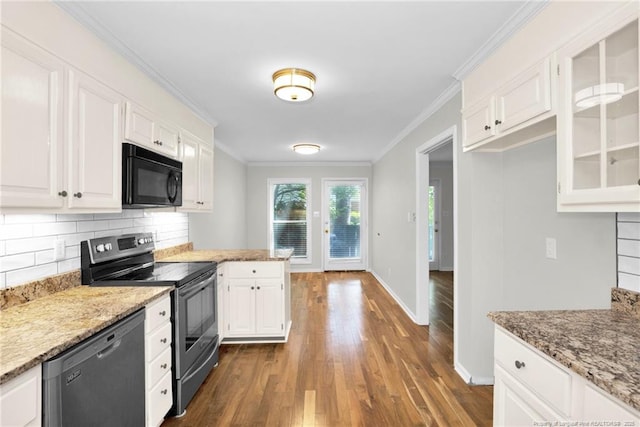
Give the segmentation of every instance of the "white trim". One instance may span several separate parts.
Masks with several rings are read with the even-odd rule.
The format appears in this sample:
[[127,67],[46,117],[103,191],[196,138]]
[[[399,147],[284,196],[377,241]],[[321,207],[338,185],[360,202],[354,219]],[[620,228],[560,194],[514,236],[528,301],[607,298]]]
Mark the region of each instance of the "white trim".
[[188,107],[201,119],[214,127],[218,125],[217,121],[212,117],[203,109],[190,100],[179,88],[161,74],[153,67],[144,61],[135,51],[131,49],[118,38],[100,22],[92,17],[84,8],[80,2],[74,2],[56,1],[53,3],[70,15],[128,61],[172,95]]
[[407,315],[414,323],[419,324],[415,315],[404,303],[392,289],[383,280],[375,271],[371,271],[371,273],[381,285],[387,292],[403,310]]
[[459,362],[455,361],[454,362],[454,369],[463,380],[465,383],[470,384],[472,379],[471,375]]
[[[351,183],[361,183],[363,186],[363,194],[364,202],[360,206],[361,217],[360,226],[360,237],[361,253],[360,262],[356,263],[357,267],[352,270],[369,270],[369,244],[368,240],[369,232],[369,206],[370,202],[369,197],[369,181],[367,177],[346,177],[342,178],[321,178],[321,185],[322,189],[321,198],[321,226],[324,227],[325,223],[329,221],[327,210],[327,201],[326,186],[327,182],[342,183],[350,184]],[[321,230],[322,248],[322,256],[321,263],[323,271],[327,271],[327,255],[328,249],[325,236],[323,230]]]
[[528,0],[509,18],[505,22],[475,53],[452,74],[455,79],[460,81],[467,77],[473,70],[483,62],[498,48],[511,37],[531,19],[547,6],[549,0]]
[[322,273],[323,271],[322,269],[312,268],[305,268],[307,267],[301,268],[297,268],[297,266],[303,265],[301,264],[293,264],[295,265],[291,265],[291,273]]
[[474,385],[493,385],[495,381],[494,377],[471,377],[469,384]]
[[396,136],[374,159],[373,163],[377,163],[381,159],[408,135],[427,119],[443,107],[451,99],[460,92],[461,84],[459,81],[455,81],[447,88],[425,109]]
[[267,201],[268,215],[267,239],[270,250],[273,250],[273,208],[272,204],[273,196],[273,184],[304,184],[306,187],[306,197],[307,207],[306,212],[307,234],[307,253],[305,258],[293,257],[290,258],[291,265],[312,264],[312,190],[312,178],[267,178],[267,193],[268,197]]
[[295,162],[247,162],[247,165],[253,167],[294,167],[298,166],[309,167],[328,167],[332,166],[353,167],[368,167],[372,166],[372,162],[342,162],[338,161],[332,162],[329,161],[325,162],[303,162],[297,161]]

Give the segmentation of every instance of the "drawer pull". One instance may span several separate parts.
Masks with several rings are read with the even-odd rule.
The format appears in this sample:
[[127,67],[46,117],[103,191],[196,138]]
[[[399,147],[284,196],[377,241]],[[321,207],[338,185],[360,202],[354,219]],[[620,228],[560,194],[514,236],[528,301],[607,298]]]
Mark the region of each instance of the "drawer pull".
[[252,271],[255,275],[256,271],[256,270],[252,270]]
[[516,359],[515,364],[516,368],[519,369],[523,368],[525,367],[525,363],[523,362],[521,362],[517,360]]
[[164,310],[158,313],[160,314],[158,315],[162,316],[166,316],[166,310]]
[[159,341],[162,341],[160,342],[164,344],[167,343],[167,338],[163,338]]
[[167,365],[168,364],[164,363],[163,364],[159,366],[163,369],[167,369]]
[[164,395],[166,395],[168,391],[167,389],[162,389],[160,393]]

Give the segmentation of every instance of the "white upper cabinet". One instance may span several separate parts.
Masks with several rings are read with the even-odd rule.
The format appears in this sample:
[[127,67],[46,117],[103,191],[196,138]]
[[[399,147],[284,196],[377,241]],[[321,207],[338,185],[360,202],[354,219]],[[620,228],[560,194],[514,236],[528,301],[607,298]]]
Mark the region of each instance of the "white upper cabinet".
[[187,132],[181,132],[180,137],[180,159],[183,164],[183,174],[182,207],[178,210],[196,212],[211,211],[213,207],[213,185],[214,153],[212,148],[205,142]]
[[64,83],[64,64],[51,54],[3,27],[2,26],[1,76],[2,90],[0,160],[0,207],[62,208],[65,199],[58,193],[63,191],[63,148],[64,116],[63,105]]
[[[533,66],[521,72],[501,86],[488,96],[480,100],[464,99],[465,107],[462,112],[462,143],[465,151],[478,149],[499,150],[518,145],[532,137],[555,131],[554,123],[549,123],[534,132],[528,127],[554,115],[553,104],[553,91],[552,57],[547,57]],[[505,137],[511,135],[520,130],[525,130],[515,138],[505,140]]]
[[68,204],[69,208],[119,209],[121,205],[121,153],[122,129],[121,115],[122,98],[118,93],[90,77],[78,71],[69,70],[69,84],[70,126],[69,137]]
[[179,136],[179,131],[174,127],[156,117],[155,115],[144,108],[132,102],[126,102],[125,132],[124,138],[128,141],[138,144],[156,152],[174,158],[178,158]]
[[638,4],[632,3],[577,37],[559,52],[560,68],[560,107],[558,115],[558,211],[640,211],[640,150],[638,81],[639,67],[638,43],[639,39],[638,18]]
[[96,80],[70,67],[39,47],[3,28],[2,35],[2,124],[2,147],[1,154],[2,174],[0,207],[10,212],[25,209],[48,210],[62,212],[68,210],[114,211],[121,209],[121,111],[122,101],[119,94]]

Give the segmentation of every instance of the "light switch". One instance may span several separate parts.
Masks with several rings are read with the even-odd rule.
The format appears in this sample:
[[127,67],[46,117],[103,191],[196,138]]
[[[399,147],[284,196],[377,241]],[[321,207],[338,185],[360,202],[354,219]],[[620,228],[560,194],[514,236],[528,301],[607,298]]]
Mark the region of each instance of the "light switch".
[[546,240],[546,257],[550,259],[557,259],[556,239],[554,238],[547,237]]

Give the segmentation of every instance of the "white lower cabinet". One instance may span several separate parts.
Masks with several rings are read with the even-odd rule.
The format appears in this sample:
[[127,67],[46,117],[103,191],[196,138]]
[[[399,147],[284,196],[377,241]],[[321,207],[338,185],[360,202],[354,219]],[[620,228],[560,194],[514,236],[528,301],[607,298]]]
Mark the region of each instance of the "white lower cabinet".
[[170,296],[168,295],[146,307],[145,330],[145,353],[146,373],[145,377],[146,387],[145,399],[146,407],[146,426],[159,426],[170,409],[173,403],[172,384],[172,359],[171,344],[172,340],[171,305]]
[[224,342],[259,341],[286,341],[291,322],[290,315],[289,286],[290,288],[288,261],[261,261],[259,262],[229,262],[224,264],[224,279],[221,284],[225,296],[222,310],[224,318],[223,327]]
[[10,426],[14,427],[31,426],[40,426],[42,422],[42,372],[41,365],[37,365],[19,376],[1,385],[0,386],[0,426]]
[[494,354],[495,358],[494,413],[494,426],[529,426],[542,423],[557,423],[561,426],[563,422],[619,422],[623,425],[640,426],[640,413],[612,396],[607,394],[588,381],[501,328],[496,326]]

